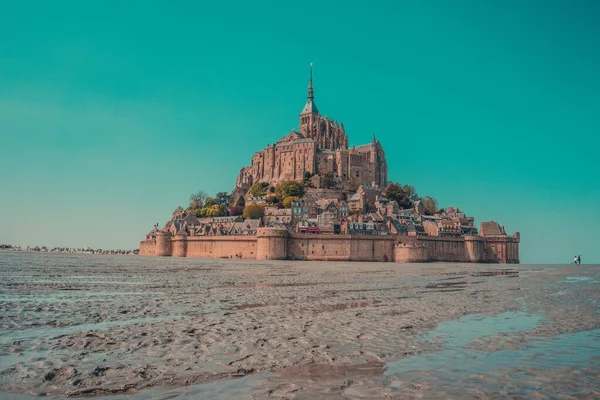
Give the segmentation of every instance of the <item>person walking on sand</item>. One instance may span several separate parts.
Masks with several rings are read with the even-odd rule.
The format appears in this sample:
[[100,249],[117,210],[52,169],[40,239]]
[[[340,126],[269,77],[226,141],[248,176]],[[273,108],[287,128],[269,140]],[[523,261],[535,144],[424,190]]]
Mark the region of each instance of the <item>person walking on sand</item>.
[[573,264],[576,265],[577,265],[577,256],[574,256]]
[[580,265],[581,263],[581,258],[579,254],[577,257],[577,264]]

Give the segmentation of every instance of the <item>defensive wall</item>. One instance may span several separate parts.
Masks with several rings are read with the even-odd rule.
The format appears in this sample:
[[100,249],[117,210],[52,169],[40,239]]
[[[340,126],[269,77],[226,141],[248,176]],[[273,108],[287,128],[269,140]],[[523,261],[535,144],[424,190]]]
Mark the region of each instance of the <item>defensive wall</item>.
[[520,236],[485,237],[477,236],[453,237],[421,236],[398,236],[302,234],[294,234],[283,228],[259,228],[256,236],[188,236],[184,234],[172,235],[161,232],[157,233],[156,239],[141,242],[139,255],[148,256],[161,256],[215,258],[272,259],[339,261],[421,262],[433,262],[437,261],[487,263],[519,263],[519,246]]
[[162,256],[185,257],[212,258],[233,258],[240,257],[246,259],[256,259],[257,245],[257,236],[196,236],[174,235],[158,232],[155,240],[141,241],[139,254],[146,256]]

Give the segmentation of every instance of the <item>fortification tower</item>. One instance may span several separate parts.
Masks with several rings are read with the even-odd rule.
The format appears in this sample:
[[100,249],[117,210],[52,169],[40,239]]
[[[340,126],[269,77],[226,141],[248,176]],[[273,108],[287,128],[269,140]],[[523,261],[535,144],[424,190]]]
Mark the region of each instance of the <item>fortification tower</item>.
[[155,256],[172,256],[172,238],[170,233],[166,232],[162,232],[158,231],[156,234],[156,245]]
[[412,241],[408,242],[398,242],[395,247],[394,254],[395,262],[401,263],[428,262],[427,248],[424,244],[420,244],[416,241]]
[[287,258],[287,240],[289,235],[287,229],[283,228],[259,228],[257,231],[257,253],[256,258],[260,260],[279,260]]
[[465,236],[465,248],[466,254],[465,253],[466,260],[464,261],[476,263],[482,261],[484,257],[484,239],[479,236],[467,235],[469,236]]
[[187,235],[186,231],[181,230],[175,234],[172,241],[172,257],[186,257],[187,253]]

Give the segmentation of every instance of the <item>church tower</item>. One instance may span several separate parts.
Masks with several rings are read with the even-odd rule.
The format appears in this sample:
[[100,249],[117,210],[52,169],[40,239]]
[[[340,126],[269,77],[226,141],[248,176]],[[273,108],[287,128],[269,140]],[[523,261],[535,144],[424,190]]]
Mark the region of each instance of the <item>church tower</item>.
[[307,101],[304,107],[301,112],[300,117],[299,131],[307,137],[313,137],[316,132],[316,125],[319,119],[319,114],[318,110],[314,101],[314,96],[312,74],[312,62],[309,67],[310,69],[310,76],[309,80]]

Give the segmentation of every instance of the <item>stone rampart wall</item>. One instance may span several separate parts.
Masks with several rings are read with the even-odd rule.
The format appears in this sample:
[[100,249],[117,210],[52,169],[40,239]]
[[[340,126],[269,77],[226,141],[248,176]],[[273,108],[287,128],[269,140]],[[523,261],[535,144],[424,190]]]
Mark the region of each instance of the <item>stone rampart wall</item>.
[[485,245],[486,247],[486,259],[488,262],[501,263],[519,263],[519,239],[512,237],[486,237]]
[[235,258],[237,254],[241,254],[242,258],[247,259],[256,259],[257,244],[257,240],[256,236],[187,236],[187,257],[214,258]]
[[291,236],[288,240],[288,259],[305,260],[373,261],[394,261],[394,254],[395,236],[347,235],[330,235],[300,234]]
[[334,261],[429,262],[442,261],[451,262],[519,263],[519,237],[505,237],[495,238],[472,236],[454,238],[450,237],[421,236],[417,237],[400,236],[290,234],[287,230],[279,228],[259,228],[257,236],[189,236],[179,235],[171,236],[164,234],[157,235],[157,240],[144,241],[140,243],[140,255],[213,258],[235,258],[239,253],[243,259],[278,259]]
[[155,254],[156,242],[155,240],[148,240],[140,242],[139,253],[139,255],[148,256],[154,256]]
[[[450,237],[428,236],[408,237],[410,236],[401,236],[398,240],[400,244],[405,244],[407,248],[401,251],[407,253],[412,249],[417,252],[425,258],[423,261],[433,262],[438,261],[461,262],[477,262],[481,260],[471,260],[468,256],[467,250],[465,244],[465,239],[461,237],[457,238]],[[417,261],[415,255],[407,256],[413,261]]]

